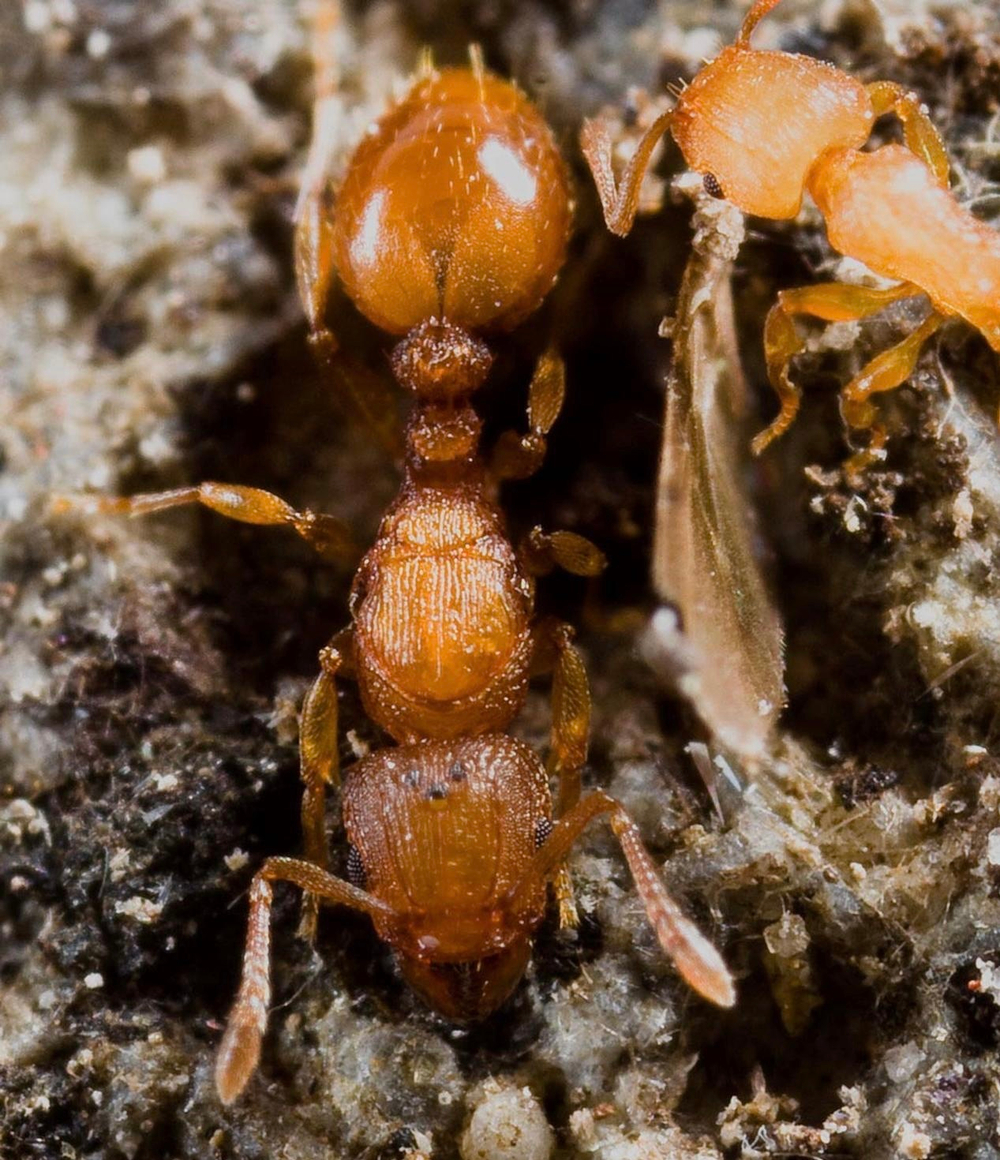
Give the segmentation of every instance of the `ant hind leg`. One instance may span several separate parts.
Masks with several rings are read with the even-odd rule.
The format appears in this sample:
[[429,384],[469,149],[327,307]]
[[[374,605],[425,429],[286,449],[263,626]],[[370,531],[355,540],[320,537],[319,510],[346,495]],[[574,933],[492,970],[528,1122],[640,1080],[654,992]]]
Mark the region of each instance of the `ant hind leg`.
[[216,1089],[223,1104],[231,1104],[241,1093],[257,1067],[270,1001],[270,921],[273,895],[271,881],[287,881],[326,901],[344,905],[371,915],[395,913],[387,904],[310,863],[294,859],[277,857],[267,859],[251,882],[248,924],[240,986],[218,1051],[215,1073]]
[[516,907],[519,895],[535,888],[539,879],[545,880],[565,859],[572,846],[593,819],[603,814],[610,814],[611,826],[621,845],[648,918],[662,947],[686,982],[701,995],[721,1007],[731,1007],[735,1001],[735,990],[731,975],[715,947],[684,914],[668,892],[633,820],[621,804],[602,791],[596,791],[585,798],[559,820],[548,838],[535,855],[522,881],[512,892],[512,906]]
[[[580,798],[582,770],[587,758],[591,700],[586,670],[581,655],[572,643],[573,632],[570,626],[549,620],[543,623],[536,632],[536,655],[541,663],[553,671],[552,700],[552,721],[547,773],[558,780],[557,817],[562,818],[576,806]],[[554,887],[559,909],[561,927],[575,928],[579,922],[568,866],[564,863],[556,870]]]
[[781,291],[765,322],[764,335],[765,356],[769,379],[779,398],[780,412],[770,425],[753,439],[751,448],[754,455],[760,455],[770,443],[788,429],[798,412],[802,391],[791,379],[788,372],[790,362],[805,346],[793,323],[794,315],[809,315],[827,322],[854,321],[878,313],[892,302],[924,293],[908,282],[887,290],[853,286],[832,282],[806,287]]
[[139,517],[176,507],[198,504],[236,521],[261,526],[283,526],[292,528],[323,557],[332,561],[353,561],[358,553],[347,525],[335,517],[306,510],[299,512],[275,494],[257,488],[213,482],[205,482],[198,485],[154,493],[146,493],[128,497],[77,496],[55,498],[53,510],[59,514],[71,511],[113,514]]
[[498,480],[528,478],[540,468],[546,452],[546,438],[559,415],[565,398],[565,368],[562,358],[551,348],[541,356],[533,374],[529,389],[529,398],[527,411],[529,431],[523,436],[512,430],[501,433],[493,452],[491,469]]

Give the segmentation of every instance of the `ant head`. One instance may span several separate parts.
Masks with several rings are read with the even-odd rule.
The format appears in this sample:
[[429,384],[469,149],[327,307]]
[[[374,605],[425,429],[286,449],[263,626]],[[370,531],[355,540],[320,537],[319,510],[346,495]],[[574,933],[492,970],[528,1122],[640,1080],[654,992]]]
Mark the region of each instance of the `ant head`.
[[453,741],[405,745],[374,753],[356,766],[346,780],[343,799],[345,827],[363,869],[367,890],[393,907],[393,917],[374,916],[378,934],[396,950],[403,972],[434,1006],[455,1019],[482,1017],[512,990],[527,961],[531,931],[545,913],[545,881],[517,892],[517,906],[510,905],[514,887],[521,885],[534,856],[539,834],[547,833],[551,804],[544,770],[536,755],[522,743],[505,735],[495,734]]
[[396,955],[400,970],[406,980],[428,1005],[451,1021],[458,1023],[480,1022],[494,1012],[514,990],[523,975],[530,957],[531,943],[529,937],[522,937],[497,954],[471,961],[449,962],[436,962],[402,954]]
[[830,65],[801,55],[750,48],[749,33],[775,0],[763,0],[752,7],[736,44],[724,49],[716,60],[705,66],[679,96],[671,121],[671,131],[689,166],[697,172],[713,175],[720,193],[744,212],[775,219],[795,218],[799,210],[810,173],[819,156],[829,149],[858,149],[868,138],[875,117],[863,84]]
[[480,70],[446,69],[418,81],[404,100],[389,112],[356,150],[339,194],[334,225],[335,264],[347,291],[364,314],[385,330],[402,335],[435,316],[469,329],[509,329],[536,308],[553,283],[564,258],[570,222],[570,198],[566,171],[547,126],[529,101],[514,86]]

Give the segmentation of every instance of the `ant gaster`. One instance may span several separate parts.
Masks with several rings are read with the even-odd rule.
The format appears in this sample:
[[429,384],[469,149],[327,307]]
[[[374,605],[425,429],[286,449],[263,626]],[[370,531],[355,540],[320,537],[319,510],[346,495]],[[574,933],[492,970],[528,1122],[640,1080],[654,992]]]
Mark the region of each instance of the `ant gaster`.
[[[744,212],[775,219],[795,218],[807,190],[825,219],[832,247],[900,285],[886,289],[830,283],[782,291],[765,322],[764,341],[768,376],[780,399],[780,414],[751,444],[756,455],[790,426],[799,408],[800,390],[788,374],[789,361],[804,348],[792,318],[805,314],[830,322],[863,319],[902,299],[926,295],[932,308],[913,333],[869,362],[842,390],[842,414],[850,428],[870,431],[869,445],[848,463],[854,471],[882,457],[887,433],[878,422],[871,395],[898,387],[913,373],[922,346],[949,316],[960,316],[977,328],[995,350],[1000,351],[1000,236],[957,203],[948,188],[949,162],[941,137],[914,95],[895,83],[882,81],[866,85],[833,66],[797,54],[752,49],[752,30],[779,0],[755,0],[733,45],[724,49],[678,96],[676,106],[650,125],[617,184],[611,165],[612,145],[607,125],[600,120],[585,122],[580,142],[593,172],[609,229],[622,236],[629,232],[637,209],[640,185],[657,140],[669,129],[690,167],[704,174],[709,191],[728,199]],[[878,117],[893,111],[902,123],[904,142],[862,152]]]
[[[496,480],[527,477],[539,467],[564,395],[562,363],[552,351],[542,356],[529,388],[528,434],[501,436],[488,469],[478,452],[480,424],[469,398],[486,376],[492,357],[478,333],[510,329],[537,307],[558,275],[568,239],[571,205],[565,168],[545,122],[517,88],[485,72],[475,55],[472,69],[426,69],[405,98],[387,113],[355,151],[332,213],[327,199],[333,71],[319,51],[314,138],[297,214],[296,267],[314,345],[329,367],[340,355],[322,316],[335,274],[360,310],[380,328],[402,337],[391,356],[394,375],[416,398],[406,429],[403,483],[357,573],[351,595],[352,625],[321,652],[321,671],[303,704],[300,733],[305,858],[269,857],[252,879],[242,979],[217,1058],[216,1084],[225,1104],[239,1096],[257,1066],[270,998],[269,959],[272,882],[288,881],[305,890],[304,927],[311,936],[319,900],[368,913],[379,935],[393,948],[402,973],[432,1006],[456,1021],[481,1020],[509,996],[528,963],[533,932],[544,915],[547,884],[555,880],[563,924],[576,920],[564,859],[589,821],[608,813],[659,941],[689,984],[718,1005],[734,1003],[733,981],[720,957],[669,896],[632,820],[618,802],[599,790],[579,800],[581,770],[586,758],[590,703],[585,669],[566,625],[533,620],[534,577],[557,565],[585,576],[603,568],[601,552],[577,534],[533,530],[519,552],[509,542],[495,497]],[[207,483],[173,492],[99,501],[98,510],[139,514],[196,502],[242,522],[290,526],[325,555],[343,555],[347,531],[332,517],[296,511],[281,499],[253,488]],[[344,823],[351,848],[348,882],[329,873],[324,816],[325,786],[339,780],[336,677],[355,676],[366,713],[399,744],[371,754],[349,769],[341,792]],[[554,670],[551,750],[547,769],[529,747],[503,733],[525,700],[529,672]],[[553,821],[548,775],[559,779],[558,820]]]

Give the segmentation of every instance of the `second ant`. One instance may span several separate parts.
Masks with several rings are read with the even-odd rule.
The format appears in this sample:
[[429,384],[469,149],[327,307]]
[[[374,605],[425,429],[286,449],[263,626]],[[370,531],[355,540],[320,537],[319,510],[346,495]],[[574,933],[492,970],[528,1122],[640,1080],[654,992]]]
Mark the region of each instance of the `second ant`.
[[[552,350],[542,356],[529,387],[528,433],[502,435],[488,464],[479,451],[481,422],[469,401],[490,370],[492,356],[480,334],[509,330],[536,309],[559,274],[570,228],[571,202],[566,170],[543,119],[516,87],[486,72],[474,53],[471,69],[425,69],[410,91],[361,142],[349,165],[332,212],[328,197],[336,76],[330,44],[337,13],[324,5],[317,20],[314,135],[296,218],[296,270],[313,343],[323,364],[345,389],[364,392],[323,319],[335,275],[364,316],[399,339],[390,359],[395,378],[415,399],[406,428],[403,482],[355,576],[350,603],[352,623],[320,653],[320,672],[304,700],[300,731],[304,858],[270,857],[253,877],[242,981],[219,1051],[215,1083],[225,1104],[237,1098],[257,1067],[270,999],[270,922],[273,882],[291,882],[306,892],[302,925],[311,938],[320,900],[365,912],[396,955],[401,972],[433,1007],[455,1021],[482,1020],[509,995],[525,970],[550,881],[555,881],[563,924],[576,921],[564,860],[586,825],[608,814],[659,942],[691,986],[720,1006],[734,1003],[733,980],[717,952],[670,898],[630,816],[602,790],[579,797],[589,733],[590,701],[586,673],[569,626],[533,617],[534,577],[558,566],[587,577],[604,567],[601,552],[577,534],[534,530],[517,551],[508,539],[495,493],[500,480],[528,477],[539,467],[563,400],[563,363]],[[274,495],[250,487],[207,483],[177,491],[87,502],[93,509],[134,516],[195,503],[245,523],[290,527],[327,557],[344,557],[350,539],[340,520],[293,507]],[[337,680],[354,676],[367,714],[396,742],[354,765],[342,786],[348,881],[330,874],[324,811],[327,786],[339,782]],[[506,731],[523,704],[530,673],[554,671],[551,746],[547,765]],[[550,774],[560,786],[555,819],[549,788]]]
[[[585,123],[580,143],[592,169],[609,229],[622,236],[629,232],[636,213],[641,183],[658,140],[669,129],[690,167],[704,176],[706,189],[748,213],[774,219],[795,218],[808,191],[825,220],[831,246],[898,284],[887,289],[830,282],[781,292],[764,325],[764,347],[769,379],[781,402],[779,415],[752,443],[756,455],[789,428],[799,409],[801,390],[788,373],[791,361],[804,347],[793,320],[800,315],[837,323],[868,318],[895,302],[925,295],[931,306],[920,325],[898,344],[874,357],[841,391],[841,411],[849,429],[869,433],[868,444],[847,461],[849,475],[883,458],[887,436],[871,397],[899,386],[912,374],[923,346],[951,316],[963,318],[979,331],[995,351],[1000,351],[1000,236],[958,203],[949,190],[949,162],[942,138],[915,96],[891,81],[866,84],[831,65],[797,54],[752,48],[751,33],[780,0],[754,0],[734,45],[726,47],[679,95],[675,107],[657,118],[642,138],[618,182],[612,169],[612,143],[606,123],[599,118]],[[877,118],[891,112],[901,120],[904,143],[863,150]]]

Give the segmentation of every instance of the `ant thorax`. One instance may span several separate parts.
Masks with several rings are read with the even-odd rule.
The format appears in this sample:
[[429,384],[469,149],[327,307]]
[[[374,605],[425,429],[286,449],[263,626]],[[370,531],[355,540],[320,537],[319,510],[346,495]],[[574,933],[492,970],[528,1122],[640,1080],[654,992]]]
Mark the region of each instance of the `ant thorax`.
[[352,604],[358,685],[368,714],[398,741],[414,741],[424,737],[444,738],[505,728],[524,702],[530,661],[533,584],[522,570],[497,508],[485,495],[480,472],[457,483],[435,484],[418,475],[408,477],[379,529],[378,537],[359,567]]

